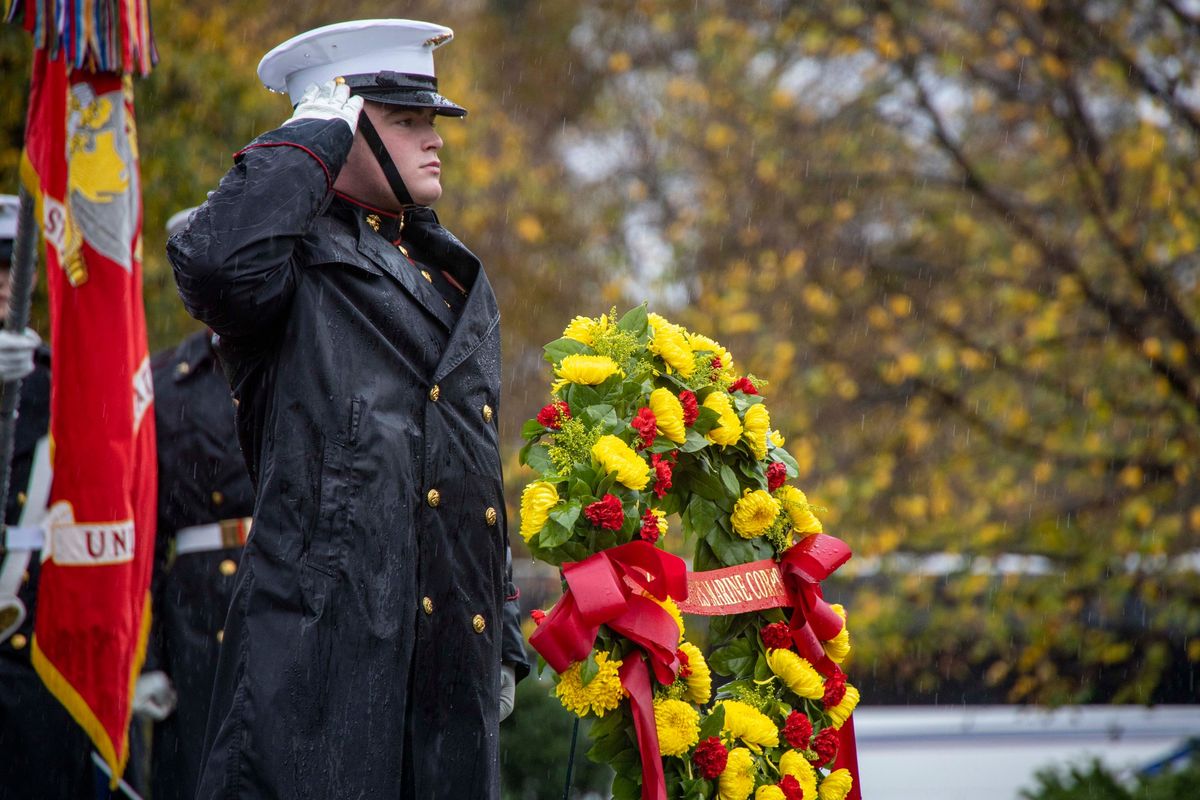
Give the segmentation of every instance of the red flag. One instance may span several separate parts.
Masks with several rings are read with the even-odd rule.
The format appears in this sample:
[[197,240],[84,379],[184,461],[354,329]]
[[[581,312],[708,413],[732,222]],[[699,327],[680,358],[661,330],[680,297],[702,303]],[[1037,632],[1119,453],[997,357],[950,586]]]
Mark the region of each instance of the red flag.
[[51,430],[53,477],[32,651],[33,665],[50,690],[85,729],[117,780],[127,760],[133,686],[144,658],[150,611],[148,592],[154,550],[156,474],[153,398],[142,295],[140,179],[130,77],[71,69],[58,57],[36,50],[21,178],[36,201],[45,241],[52,347]]

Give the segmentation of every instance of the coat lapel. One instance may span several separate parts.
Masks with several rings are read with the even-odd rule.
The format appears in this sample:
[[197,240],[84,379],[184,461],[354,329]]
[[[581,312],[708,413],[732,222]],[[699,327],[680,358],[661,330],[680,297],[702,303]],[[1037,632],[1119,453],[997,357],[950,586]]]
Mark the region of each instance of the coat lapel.
[[435,288],[422,277],[419,271],[395,247],[373,231],[359,217],[358,222],[359,226],[357,247],[359,252],[396,281],[428,312],[442,324],[448,331],[453,329],[455,325],[454,317]]
[[432,378],[435,383],[441,381],[468,358],[492,332],[499,323],[499,311],[494,293],[478,258],[450,232],[439,224],[431,211],[413,215],[406,230],[420,253],[429,255],[431,263],[447,270],[465,285],[470,287],[466,302]]

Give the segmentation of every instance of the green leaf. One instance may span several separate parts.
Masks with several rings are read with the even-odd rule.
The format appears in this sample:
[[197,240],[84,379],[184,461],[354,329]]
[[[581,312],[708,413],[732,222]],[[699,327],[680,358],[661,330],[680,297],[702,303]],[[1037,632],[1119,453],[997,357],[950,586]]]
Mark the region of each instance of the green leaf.
[[599,667],[595,659],[595,651],[591,651],[581,664],[580,671],[580,684],[585,687],[598,675]]
[[706,717],[700,728],[699,737],[702,740],[710,737],[719,735],[724,724],[725,710],[723,706],[717,705]]
[[648,317],[646,305],[644,302],[642,305],[635,307],[626,313],[617,324],[618,329],[639,336],[646,331],[648,323]]
[[714,503],[699,496],[694,496],[688,507],[690,525],[693,531],[701,538],[707,539],[709,535],[717,526],[716,520],[720,513],[717,507]]
[[546,428],[535,419],[529,419],[523,425],[521,431],[521,438],[529,440],[537,437],[545,432]]
[[794,458],[788,451],[781,447],[776,447],[770,450],[769,457],[782,462],[787,466],[787,473],[789,478],[796,478],[799,474],[798,464]]
[[537,540],[540,547],[546,549],[550,549],[563,544],[572,538],[572,529],[564,526],[552,519],[549,519],[538,535]]
[[752,669],[758,654],[757,649],[747,639],[741,638],[735,640],[727,646],[717,649],[709,656],[708,663],[711,670],[721,675],[732,676],[748,673]]
[[752,562],[759,559],[757,551],[751,541],[742,539],[725,531],[719,523],[708,532],[706,540],[722,563],[728,566]]
[[569,355],[583,353],[587,352],[590,348],[578,341],[564,337],[551,342],[544,346],[544,358],[549,362],[553,364],[559,364],[564,357]]
[[716,427],[720,417],[717,411],[707,407],[701,406],[699,409],[699,416],[690,428],[700,434],[706,434]]
[[727,497],[741,498],[741,489],[736,475],[731,467],[727,464],[722,464],[720,468],[720,478]]
[[530,447],[525,455],[525,464],[535,471],[542,475],[553,472],[554,466],[549,456],[549,448],[541,444],[537,444]]
[[640,788],[639,784],[632,779],[622,775],[616,775],[613,780],[611,788],[612,796],[612,800],[640,800],[641,796]]
[[682,452],[687,453],[697,452],[707,447],[710,443],[704,435],[693,428],[689,428],[686,432],[686,439],[683,445],[678,447]]
[[569,530],[573,529],[578,518],[581,512],[581,504],[579,499],[573,499],[566,503],[555,507],[549,513],[549,519]]
[[755,662],[753,675],[756,681],[764,681],[773,677],[773,673],[770,668],[766,660],[765,655],[760,652]]
[[581,416],[588,407],[603,403],[603,396],[596,388],[582,384],[568,384],[563,391],[563,396],[569,406],[572,416],[577,417]]
[[624,428],[624,423],[619,419],[613,406],[603,403],[587,407],[581,415],[581,419],[590,426],[597,426],[601,428],[607,433],[616,433]]
[[698,469],[690,469],[679,477],[682,483],[684,480],[693,493],[705,499],[715,502],[725,497],[725,491],[720,479],[718,471],[705,470],[705,463],[702,459],[697,465]]

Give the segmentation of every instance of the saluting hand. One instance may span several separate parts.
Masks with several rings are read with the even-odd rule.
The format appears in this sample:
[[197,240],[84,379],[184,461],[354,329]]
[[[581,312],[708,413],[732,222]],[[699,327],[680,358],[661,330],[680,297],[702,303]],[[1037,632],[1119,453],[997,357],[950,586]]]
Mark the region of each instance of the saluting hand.
[[308,86],[293,114],[284,124],[289,124],[304,119],[340,119],[348,125],[352,133],[356,131],[359,116],[364,102],[362,97],[350,95],[350,89],[345,83],[339,84],[332,80],[319,85],[313,84]]
[[14,332],[0,329],[0,381],[12,381],[26,377],[34,368],[34,353],[41,340],[37,333],[28,327],[22,332]]

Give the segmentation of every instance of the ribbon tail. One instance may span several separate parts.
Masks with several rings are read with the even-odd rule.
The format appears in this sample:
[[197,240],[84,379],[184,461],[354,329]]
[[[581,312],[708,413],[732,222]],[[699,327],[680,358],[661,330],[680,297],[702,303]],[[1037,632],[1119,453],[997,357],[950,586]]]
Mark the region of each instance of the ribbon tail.
[[839,731],[839,745],[834,764],[834,769],[843,768],[847,769],[853,780],[850,792],[846,796],[845,800],[858,800],[862,798],[857,758],[856,739],[854,729],[853,714],[844,723]]
[[619,672],[622,684],[628,692],[642,768],[642,800],[667,800],[664,771],[660,754],[653,705],[653,694],[651,689],[648,670],[642,656],[639,654],[626,659]]

